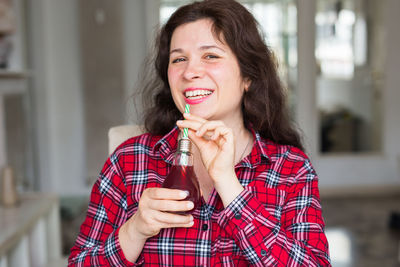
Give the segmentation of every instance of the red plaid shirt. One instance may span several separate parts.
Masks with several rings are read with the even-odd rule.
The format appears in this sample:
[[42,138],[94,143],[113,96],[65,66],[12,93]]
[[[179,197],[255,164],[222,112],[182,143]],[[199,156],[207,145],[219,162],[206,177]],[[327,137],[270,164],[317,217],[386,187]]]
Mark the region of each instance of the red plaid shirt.
[[190,228],[178,228],[164,229],[157,235],[148,239],[136,263],[129,262],[124,256],[119,243],[118,234],[121,225],[129,219],[137,210],[140,197],[144,189],[150,187],[160,187],[170,170],[177,143],[178,129],[174,128],[170,133],[163,137],[146,134],[129,139],[117,148],[106,162],[93,189],[86,219],[81,226],[79,235],[69,257],[69,266],[250,266],[330,266],[327,240],[325,236],[318,187],[318,179],[308,159],[302,151],[291,146],[279,145],[263,139],[258,134],[253,132],[255,140],[251,153],[235,166],[236,175],[245,189],[225,210],[216,190],[212,192],[208,203],[204,203],[193,213],[194,226]]

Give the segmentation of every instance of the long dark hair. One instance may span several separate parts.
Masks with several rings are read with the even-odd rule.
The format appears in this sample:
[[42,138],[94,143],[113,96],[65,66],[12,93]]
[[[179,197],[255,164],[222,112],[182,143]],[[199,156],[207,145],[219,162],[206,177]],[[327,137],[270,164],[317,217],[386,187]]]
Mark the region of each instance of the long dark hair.
[[289,119],[284,90],[278,75],[273,55],[264,42],[258,28],[258,23],[247,9],[240,4],[233,0],[205,0],[180,7],[169,19],[161,29],[156,41],[155,76],[149,78],[143,88],[143,101],[145,109],[144,116],[144,121],[147,132],[157,135],[163,135],[170,131],[175,125],[176,121],[182,117],[181,113],[176,107],[172,98],[168,81],[168,70],[170,43],[173,32],[180,25],[206,18],[212,20],[214,33],[218,38],[222,34],[226,42],[237,57],[242,76],[250,80],[251,84],[248,90],[244,93],[242,107],[245,125],[253,127],[263,138],[268,139],[279,144],[291,145],[303,149],[299,134],[293,127]]

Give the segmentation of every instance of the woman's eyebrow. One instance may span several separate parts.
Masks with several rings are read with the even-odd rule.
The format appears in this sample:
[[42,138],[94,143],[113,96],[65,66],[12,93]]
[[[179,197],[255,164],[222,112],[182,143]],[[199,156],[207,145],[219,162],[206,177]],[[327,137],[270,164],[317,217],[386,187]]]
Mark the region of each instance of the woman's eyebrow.
[[176,53],[181,53],[184,51],[180,48],[175,49],[171,50],[169,54]]
[[[206,50],[213,49],[217,49],[225,53],[226,53],[226,51],[220,47],[213,45],[204,45],[200,47],[199,50]],[[169,54],[176,53],[182,53],[183,51],[183,49],[179,48],[175,48],[177,49],[172,49]]]
[[201,46],[200,49],[201,50],[217,49],[225,53],[226,51],[220,47],[219,46],[211,45],[203,45],[205,46]]

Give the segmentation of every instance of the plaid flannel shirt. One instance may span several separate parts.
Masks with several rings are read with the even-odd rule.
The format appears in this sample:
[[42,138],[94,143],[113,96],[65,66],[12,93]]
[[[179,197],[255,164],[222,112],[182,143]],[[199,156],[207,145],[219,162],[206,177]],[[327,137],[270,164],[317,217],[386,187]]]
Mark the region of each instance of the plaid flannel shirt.
[[251,153],[235,166],[236,175],[245,190],[225,208],[215,188],[206,204],[203,198],[202,205],[194,211],[194,225],[190,228],[180,228],[162,229],[158,235],[148,239],[136,263],[129,262],[125,257],[119,243],[118,232],[120,228],[138,209],[138,203],[143,190],[149,187],[160,187],[170,170],[174,154],[176,150],[179,131],[176,127],[164,137],[147,134],[129,139],[119,146],[106,162],[93,188],[87,214],[69,258],[69,266],[250,266],[330,266],[327,240],[324,233],[324,222],[322,218],[318,187],[318,178],[306,155],[300,150],[291,146],[279,145],[261,138],[257,133],[253,132],[254,142]]

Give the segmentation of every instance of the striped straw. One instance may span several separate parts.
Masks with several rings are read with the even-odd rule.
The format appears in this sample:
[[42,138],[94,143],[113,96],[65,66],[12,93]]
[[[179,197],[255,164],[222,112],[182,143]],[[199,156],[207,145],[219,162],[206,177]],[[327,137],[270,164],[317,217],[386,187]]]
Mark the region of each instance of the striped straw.
[[[188,139],[188,128],[184,128],[183,131],[183,138]],[[190,105],[188,104],[185,105],[185,109],[184,113],[189,113],[190,111]]]

